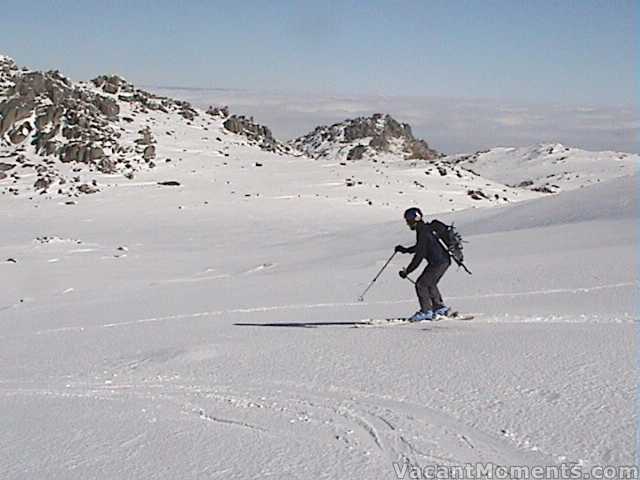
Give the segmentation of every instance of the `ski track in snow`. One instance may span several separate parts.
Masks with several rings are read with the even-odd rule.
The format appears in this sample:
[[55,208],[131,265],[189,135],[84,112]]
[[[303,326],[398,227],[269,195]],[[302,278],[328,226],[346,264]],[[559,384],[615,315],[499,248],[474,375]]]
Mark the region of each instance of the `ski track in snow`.
[[[264,313],[277,311],[332,308],[356,307],[378,305],[389,305],[415,302],[415,298],[402,300],[385,300],[369,302],[342,302],[280,305],[251,307],[245,307],[189,313],[184,313],[166,316],[154,317],[109,323],[96,326],[71,326],[48,329],[38,330],[31,333],[14,336],[0,336],[0,339],[17,338],[27,335],[41,335],[65,332],[78,332],[98,328],[114,328],[148,323],[190,319],[211,316],[219,316],[231,314],[247,314]],[[622,283],[609,284],[587,287],[496,293],[447,297],[453,300],[542,295],[587,293],[600,290],[633,287],[637,286],[637,282],[624,282]],[[558,315],[548,316],[529,316],[520,320],[517,315],[512,315],[510,321],[514,322],[521,321],[525,322],[566,321],[588,321],[586,314],[580,317],[575,315],[567,316]],[[631,317],[623,319],[609,319],[608,322],[635,321]],[[348,321],[353,322],[369,320],[368,318],[362,318]],[[14,304],[0,308],[0,311],[14,307]],[[601,323],[606,320],[596,320]],[[485,321],[491,321],[489,317]]]
[[[260,384],[243,386],[242,392],[237,392],[230,386],[222,385],[217,388],[169,382],[152,383],[138,382],[119,385],[69,385],[63,390],[35,388],[11,388],[0,385],[0,391],[6,396],[27,396],[121,402],[133,398],[158,402],[172,413],[163,413],[188,421],[195,417],[221,428],[239,428],[248,432],[283,440],[319,438],[333,438],[332,449],[344,449],[368,457],[381,457],[388,466],[393,462],[406,462],[418,466],[430,463],[457,465],[474,458],[478,461],[489,459],[511,465],[530,465],[552,460],[552,455],[538,451],[536,447],[524,450],[516,446],[509,437],[486,433],[438,410],[406,401],[360,391],[333,387],[327,392],[309,390],[303,385]],[[125,440],[121,447],[134,443],[144,437],[144,433]]]

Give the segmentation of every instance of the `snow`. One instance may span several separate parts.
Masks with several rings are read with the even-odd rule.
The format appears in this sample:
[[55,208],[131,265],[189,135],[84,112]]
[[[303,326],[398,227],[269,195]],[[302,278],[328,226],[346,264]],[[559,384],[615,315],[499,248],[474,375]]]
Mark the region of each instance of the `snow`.
[[530,183],[529,188],[538,188],[545,187],[554,192],[574,189],[617,178],[633,175],[640,159],[639,155],[613,151],[595,152],[587,151],[572,147],[567,147],[561,144],[542,144],[526,147],[500,147],[470,155],[459,155],[448,157],[447,160],[466,168],[471,169],[478,174],[504,184],[516,186],[524,182]]
[[[425,175],[425,164],[318,161],[261,152],[237,135],[223,135],[218,122],[197,118],[192,128],[170,116],[139,116],[122,133],[132,138],[148,123],[158,141],[158,168],[137,174],[134,182],[116,175],[100,177],[101,193],[82,197],[73,206],[54,196],[2,197],[3,241],[0,247],[0,434],[2,478],[302,478],[396,478],[392,461],[453,466],[478,461],[515,465],[632,464],[634,455],[635,325],[637,222],[635,179],[627,167],[596,184],[551,196],[506,186],[468,172]],[[458,226],[469,243],[464,247],[472,277],[453,267],[440,284],[446,300],[459,311],[478,314],[475,320],[361,329],[350,324],[372,317],[408,315],[417,308],[411,285],[395,274],[410,258],[399,254],[361,303],[356,300],[397,244],[411,244],[413,234],[404,226],[400,213],[411,204]],[[465,192],[475,187],[509,200],[472,200]],[[538,170],[530,168],[540,178],[555,171],[548,161]],[[511,181],[525,174],[508,164]],[[179,188],[156,185],[168,179],[180,182]],[[607,173],[615,160],[604,160]],[[599,161],[584,168],[593,173]]]

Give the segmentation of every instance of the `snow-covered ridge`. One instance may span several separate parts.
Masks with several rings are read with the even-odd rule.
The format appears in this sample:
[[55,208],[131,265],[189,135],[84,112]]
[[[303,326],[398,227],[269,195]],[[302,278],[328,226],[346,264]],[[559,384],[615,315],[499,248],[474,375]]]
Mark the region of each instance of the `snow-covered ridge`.
[[294,147],[312,158],[327,158],[345,160],[359,160],[365,158],[379,158],[383,156],[394,156],[400,159],[420,159],[429,160],[437,158],[441,155],[431,148],[424,140],[416,139],[413,135],[410,125],[406,123],[400,123],[390,116],[378,113],[368,117],[361,117],[350,119],[328,126],[318,126],[311,132],[291,142]]
[[522,147],[499,147],[471,154],[458,155],[446,157],[445,162],[467,169],[487,178],[510,186],[548,193],[556,193],[563,190],[570,190],[625,176],[633,175],[640,159],[640,155],[627,153],[610,151],[594,152],[557,144],[544,144]]
[[[132,178],[139,171],[156,167],[157,148],[170,133],[158,129],[160,117],[164,125],[183,126],[204,130],[213,130],[219,143],[239,141],[273,152],[287,151],[287,147],[276,141],[267,128],[241,116],[231,115],[227,107],[211,108],[205,112],[193,107],[187,102],[156,95],[137,88],[118,75],[102,75],[88,82],[74,82],[57,71],[40,72],[18,67],[10,57],[0,56],[0,181],[3,192],[16,195],[25,190],[76,197],[80,193],[92,193],[98,190],[101,176],[117,174]],[[199,135],[198,143],[212,141]],[[25,179],[30,179],[29,185],[25,185]]]

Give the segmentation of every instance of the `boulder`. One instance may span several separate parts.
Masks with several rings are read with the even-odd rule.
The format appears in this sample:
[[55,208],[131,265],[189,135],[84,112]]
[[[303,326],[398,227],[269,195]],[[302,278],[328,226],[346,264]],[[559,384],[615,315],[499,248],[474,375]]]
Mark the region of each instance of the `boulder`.
[[15,83],[15,91],[21,96],[37,96],[47,92],[47,80],[45,74],[41,72],[30,72],[16,78]]
[[93,162],[101,159],[105,156],[102,148],[97,146],[92,146],[94,147],[90,147],[90,151],[89,156],[91,162]]
[[116,100],[106,97],[98,95],[94,101],[94,105],[99,109],[101,113],[108,117],[114,118],[118,116],[120,109],[118,104]]
[[91,185],[84,183],[86,184],[82,184],[78,187],[78,191],[85,194],[92,194],[98,192],[99,190],[95,187]]
[[389,143],[385,135],[381,134],[382,135],[377,135],[373,136],[369,145],[373,148],[379,151],[388,151],[389,149]]
[[225,118],[229,117],[230,113],[229,108],[228,106],[209,106],[209,107],[206,112],[208,114],[212,116]]
[[15,123],[30,116],[35,107],[35,101],[31,98],[13,98],[0,103],[0,136],[4,135]]
[[423,140],[415,140],[410,142],[408,147],[409,159],[415,159],[432,160],[440,157],[440,154],[435,150],[430,148],[428,144]]
[[15,145],[23,142],[31,132],[33,128],[29,121],[23,123],[17,127],[9,133],[9,138],[11,142]]
[[69,143],[61,149],[61,155],[60,160],[65,163],[68,163],[78,161],[80,149],[80,144],[76,143]]
[[151,145],[149,145],[144,149],[143,156],[144,160],[147,161],[154,159],[156,157],[155,146]]
[[154,141],[152,134],[152,133],[149,127],[145,127],[145,128],[137,132],[142,135],[142,138],[137,139],[136,138],[135,143],[139,145],[151,145]]
[[107,82],[103,85],[103,90],[105,93],[112,94],[117,94],[119,90],[119,85],[113,83]]
[[111,174],[116,172],[116,166],[114,162],[108,158],[104,158],[99,162],[98,166],[98,170],[106,174]]
[[358,145],[354,147],[348,152],[346,159],[349,160],[358,160],[362,159],[364,154],[367,150],[367,146],[363,145]]
[[59,142],[50,140],[46,142],[42,148],[41,152],[45,155],[48,156],[53,156],[57,154],[59,146]]
[[53,182],[51,178],[47,177],[39,177],[35,183],[34,182],[33,188],[37,190],[46,190]]

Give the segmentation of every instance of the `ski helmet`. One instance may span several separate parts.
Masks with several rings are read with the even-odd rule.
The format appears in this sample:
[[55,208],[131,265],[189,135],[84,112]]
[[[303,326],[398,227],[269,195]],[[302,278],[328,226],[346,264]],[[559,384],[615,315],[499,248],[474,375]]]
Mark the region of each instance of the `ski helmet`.
[[404,218],[407,223],[412,224],[416,223],[422,220],[423,216],[421,211],[419,208],[415,207],[411,207],[404,212]]

